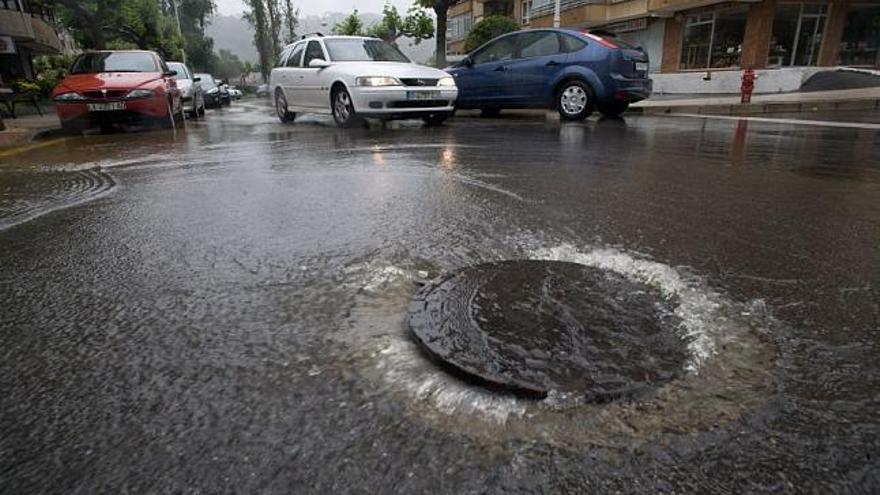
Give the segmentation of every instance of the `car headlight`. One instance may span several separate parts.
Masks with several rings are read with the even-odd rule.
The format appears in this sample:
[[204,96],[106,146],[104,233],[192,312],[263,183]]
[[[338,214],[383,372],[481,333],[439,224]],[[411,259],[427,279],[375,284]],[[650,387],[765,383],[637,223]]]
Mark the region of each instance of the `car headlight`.
[[85,100],[86,98],[82,95],[78,93],[74,92],[65,92],[67,93],[62,93],[55,96],[53,100],[60,102],[68,102]]
[[376,87],[383,86],[402,86],[403,84],[398,78],[392,77],[358,77],[356,80],[356,86],[363,86]]
[[126,94],[125,98],[129,99],[144,98],[154,97],[155,93],[154,91],[146,89],[135,89],[130,91]]
[[456,85],[453,77],[446,76],[439,79],[437,83],[437,86],[448,87],[455,87]]

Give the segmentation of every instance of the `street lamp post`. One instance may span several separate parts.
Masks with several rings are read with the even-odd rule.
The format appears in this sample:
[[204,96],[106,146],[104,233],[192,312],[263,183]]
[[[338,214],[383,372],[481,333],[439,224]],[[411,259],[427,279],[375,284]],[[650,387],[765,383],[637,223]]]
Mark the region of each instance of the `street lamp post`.
[[556,28],[560,27],[560,0],[554,0],[554,9],[553,26]]
[[177,25],[178,33],[179,34],[182,46],[182,61],[185,65],[187,63],[186,59],[186,55],[184,39],[182,32],[179,14],[177,4],[177,0],[171,0],[172,7],[173,7]]

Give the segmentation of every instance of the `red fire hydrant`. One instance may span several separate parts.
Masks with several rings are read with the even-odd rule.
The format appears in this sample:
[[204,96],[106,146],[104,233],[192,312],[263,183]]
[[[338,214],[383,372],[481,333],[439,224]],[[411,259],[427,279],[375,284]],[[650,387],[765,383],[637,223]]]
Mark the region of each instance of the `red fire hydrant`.
[[753,69],[751,68],[746,68],[743,73],[741,88],[741,103],[743,104],[750,103],[752,94],[753,93],[755,81],[757,77]]

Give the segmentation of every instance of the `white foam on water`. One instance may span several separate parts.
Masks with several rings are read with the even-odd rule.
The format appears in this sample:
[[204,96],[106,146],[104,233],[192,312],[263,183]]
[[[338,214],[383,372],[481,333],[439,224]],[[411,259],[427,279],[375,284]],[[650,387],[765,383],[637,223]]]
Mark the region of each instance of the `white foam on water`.
[[498,424],[504,424],[512,417],[522,417],[526,412],[526,404],[516,398],[465,384],[438,368],[423,357],[415,344],[398,335],[390,335],[386,345],[378,351],[377,367],[382,374],[384,380],[417,401],[430,403],[439,412],[448,415],[469,414],[488,419]]
[[615,272],[632,279],[658,288],[663,296],[670,299],[675,299],[677,306],[674,312],[682,321],[680,330],[689,350],[690,358],[686,365],[686,371],[696,372],[703,363],[717,352],[717,344],[723,325],[718,324],[726,319],[719,311],[724,305],[724,299],[701,281],[687,278],[670,266],[657,262],[637,258],[616,249],[604,248],[583,252],[568,243],[549,248],[539,248],[530,253],[531,258],[543,260],[568,261]]

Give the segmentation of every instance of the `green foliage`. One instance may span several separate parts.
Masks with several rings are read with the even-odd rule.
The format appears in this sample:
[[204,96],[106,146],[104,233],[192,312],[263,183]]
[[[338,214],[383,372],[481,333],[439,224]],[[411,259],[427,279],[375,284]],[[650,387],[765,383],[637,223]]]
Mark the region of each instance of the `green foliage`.
[[520,26],[514,19],[506,16],[489,16],[474,25],[465,42],[465,51],[469,53],[495,37],[518,30]]
[[336,24],[332,30],[333,34],[340,35],[363,35],[363,23],[358,16],[358,12],[356,9],[341,22]]
[[30,81],[26,79],[16,79],[11,82],[12,88],[18,92],[29,93],[36,93],[40,92],[40,86],[36,82]]
[[231,80],[237,78],[243,73],[245,72],[245,64],[240,60],[238,56],[225,49],[220,49],[215,60],[213,74],[225,80]]
[[48,95],[57,84],[63,79],[73,62],[73,56],[65,55],[48,55],[36,57],[33,61],[33,65],[35,76],[35,82],[39,88],[39,92],[43,95]]
[[394,44],[398,38],[402,36],[413,38],[416,45],[424,39],[430,39],[434,33],[434,25],[433,20],[427,14],[425,10],[415,5],[408,10],[406,17],[401,17],[396,7],[386,3],[383,10],[383,18],[381,22],[367,29],[367,35],[380,38]]

